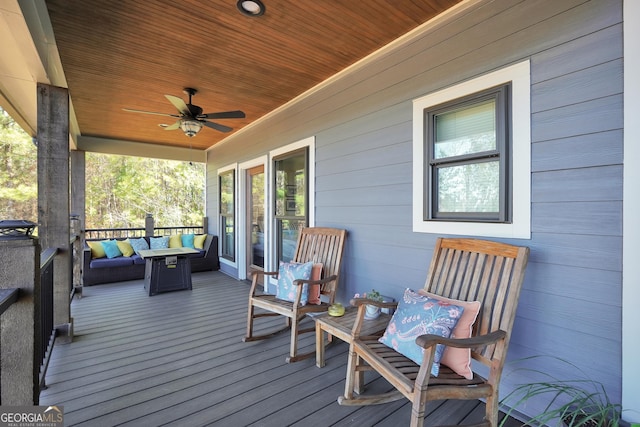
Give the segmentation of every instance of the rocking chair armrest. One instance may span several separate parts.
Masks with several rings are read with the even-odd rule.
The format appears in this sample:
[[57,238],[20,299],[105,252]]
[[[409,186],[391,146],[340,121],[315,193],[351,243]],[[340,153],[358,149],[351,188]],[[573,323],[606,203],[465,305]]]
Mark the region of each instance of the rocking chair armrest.
[[358,308],[352,329],[351,334],[352,340],[356,340],[360,338],[360,333],[365,317],[366,305],[374,305],[381,308],[388,308],[395,309],[399,303],[395,302],[384,302],[376,301],[365,298],[354,298],[350,300],[350,304]]
[[267,275],[276,276],[278,275],[278,271],[261,271],[257,270],[252,272],[252,275]]
[[357,307],[361,305],[373,305],[382,308],[390,308],[394,309],[397,308],[398,302],[385,302],[377,301],[366,298],[354,298],[350,300],[350,305]]
[[466,338],[445,338],[437,335],[429,334],[422,335],[416,338],[416,344],[425,349],[437,344],[443,344],[447,346],[461,348],[470,348],[481,347],[496,343],[506,338],[507,333],[501,329],[488,334]]
[[326,278],[316,280],[306,279],[297,279],[293,281],[294,285],[299,286],[303,285],[304,284],[321,284],[328,283],[334,280],[336,280],[337,276],[338,275],[333,275]]
[[278,272],[255,271],[254,271],[252,273],[252,282],[250,290],[250,297],[254,297],[258,281],[257,278],[259,276],[267,276],[265,275],[273,276],[277,276]]

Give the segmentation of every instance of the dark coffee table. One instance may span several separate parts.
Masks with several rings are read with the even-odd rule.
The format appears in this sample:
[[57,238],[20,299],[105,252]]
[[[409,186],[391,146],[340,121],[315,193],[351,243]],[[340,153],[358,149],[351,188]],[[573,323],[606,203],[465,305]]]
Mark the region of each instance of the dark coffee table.
[[180,290],[192,290],[191,269],[189,254],[199,253],[198,251],[190,248],[182,248],[171,248],[161,249],[139,250],[140,256],[146,260],[145,269],[144,285],[150,297],[158,293]]

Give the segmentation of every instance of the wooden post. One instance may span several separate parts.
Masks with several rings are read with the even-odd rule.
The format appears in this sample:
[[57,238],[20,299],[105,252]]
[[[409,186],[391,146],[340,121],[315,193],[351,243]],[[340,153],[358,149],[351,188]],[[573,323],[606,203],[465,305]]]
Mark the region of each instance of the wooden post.
[[70,226],[72,235],[79,236],[73,243],[73,277],[72,282],[77,295],[81,294],[83,285],[82,278],[83,256],[85,237],[84,229],[85,227],[85,195],[86,157],[84,151],[70,151],[71,183],[71,222]]
[[151,213],[147,213],[145,219],[145,235],[146,237],[150,237],[154,236],[154,231],[155,227],[154,223],[154,219]]
[[81,221],[79,215],[72,214],[70,220],[71,237],[76,236],[76,237],[72,244],[72,252],[73,256],[72,267],[74,295],[81,296],[82,292],[82,272],[83,260],[84,238],[84,234],[82,231]]
[[208,217],[204,216],[206,217],[203,217],[203,223],[202,221],[203,227],[203,234],[208,234]]
[[71,342],[72,329],[70,313],[70,295],[72,287],[72,255],[70,239],[69,129],[69,101],[67,89],[40,83],[37,86],[37,118],[38,132],[37,136],[38,152],[38,234],[42,248],[58,248],[58,254],[54,261],[54,325],[59,334],[60,342]]
[[40,310],[35,296],[40,294],[40,247],[36,239],[27,238],[16,240],[0,240],[0,288],[19,288],[19,299],[2,314],[0,337],[0,405],[13,406],[30,406],[39,404],[39,390],[38,383],[39,361],[35,361],[36,347],[39,343],[40,328],[39,315]]

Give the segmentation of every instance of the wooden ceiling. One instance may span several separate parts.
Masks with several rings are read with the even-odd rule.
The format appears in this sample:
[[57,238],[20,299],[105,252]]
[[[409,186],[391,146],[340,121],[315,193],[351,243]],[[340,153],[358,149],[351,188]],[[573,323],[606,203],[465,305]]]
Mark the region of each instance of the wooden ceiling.
[[182,91],[186,86],[199,90],[192,102],[202,107],[205,113],[240,109],[246,113],[246,119],[223,119],[215,121],[232,127],[237,131],[454,5],[461,0],[262,0],[266,7],[265,15],[249,18],[238,11],[235,0],[120,0],[45,0],[81,135],[173,146],[207,149],[231,134],[205,128],[190,140],[181,130],[167,131],[157,125],[176,121],[170,117],[124,112],[123,108],[175,114],[176,110],[163,95],[168,94],[188,99]]

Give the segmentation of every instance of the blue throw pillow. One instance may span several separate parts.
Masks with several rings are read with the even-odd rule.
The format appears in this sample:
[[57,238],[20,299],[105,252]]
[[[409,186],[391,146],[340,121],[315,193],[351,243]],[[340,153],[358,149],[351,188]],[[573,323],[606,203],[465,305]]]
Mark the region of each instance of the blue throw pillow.
[[140,255],[139,251],[142,250],[148,250],[149,246],[147,242],[144,238],[139,238],[137,239],[130,239],[130,243],[136,254]]
[[[276,298],[288,301],[294,302],[295,300],[298,287],[293,282],[298,279],[309,280],[313,266],[312,262],[302,264],[298,263],[287,263],[280,261],[279,268]],[[302,284],[302,294],[300,304],[303,306],[307,304],[308,298],[308,283]]]
[[[416,344],[415,340],[418,336],[426,334],[433,334],[449,338],[464,310],[463,307],[421,295],[410,289],[406,289],[400,302],[390,321],[384,334],[378,341],[402,354],[416,363],[421,364],[423,359],[424,349]],[[440,362],[445,346],[438,343],[431,373],[434,377],[439,373]]]
[[185,247],[195,249],[194,242],[194,238],[195,238],[194,234],[184,234],[181,236],[182,246]]
[[114,240],[108,240],[106,241],[102,241],[101,244],[104,250],[106,255],[109,259],[117,257],[122,256],[122,253],[118,247],[117,242]]
[[150,249],[161,249],[168,248],[169,244],[169,238],[170,237],[167,236],[163,237],[155,237],[157,238],[151,237],[150,240]]

